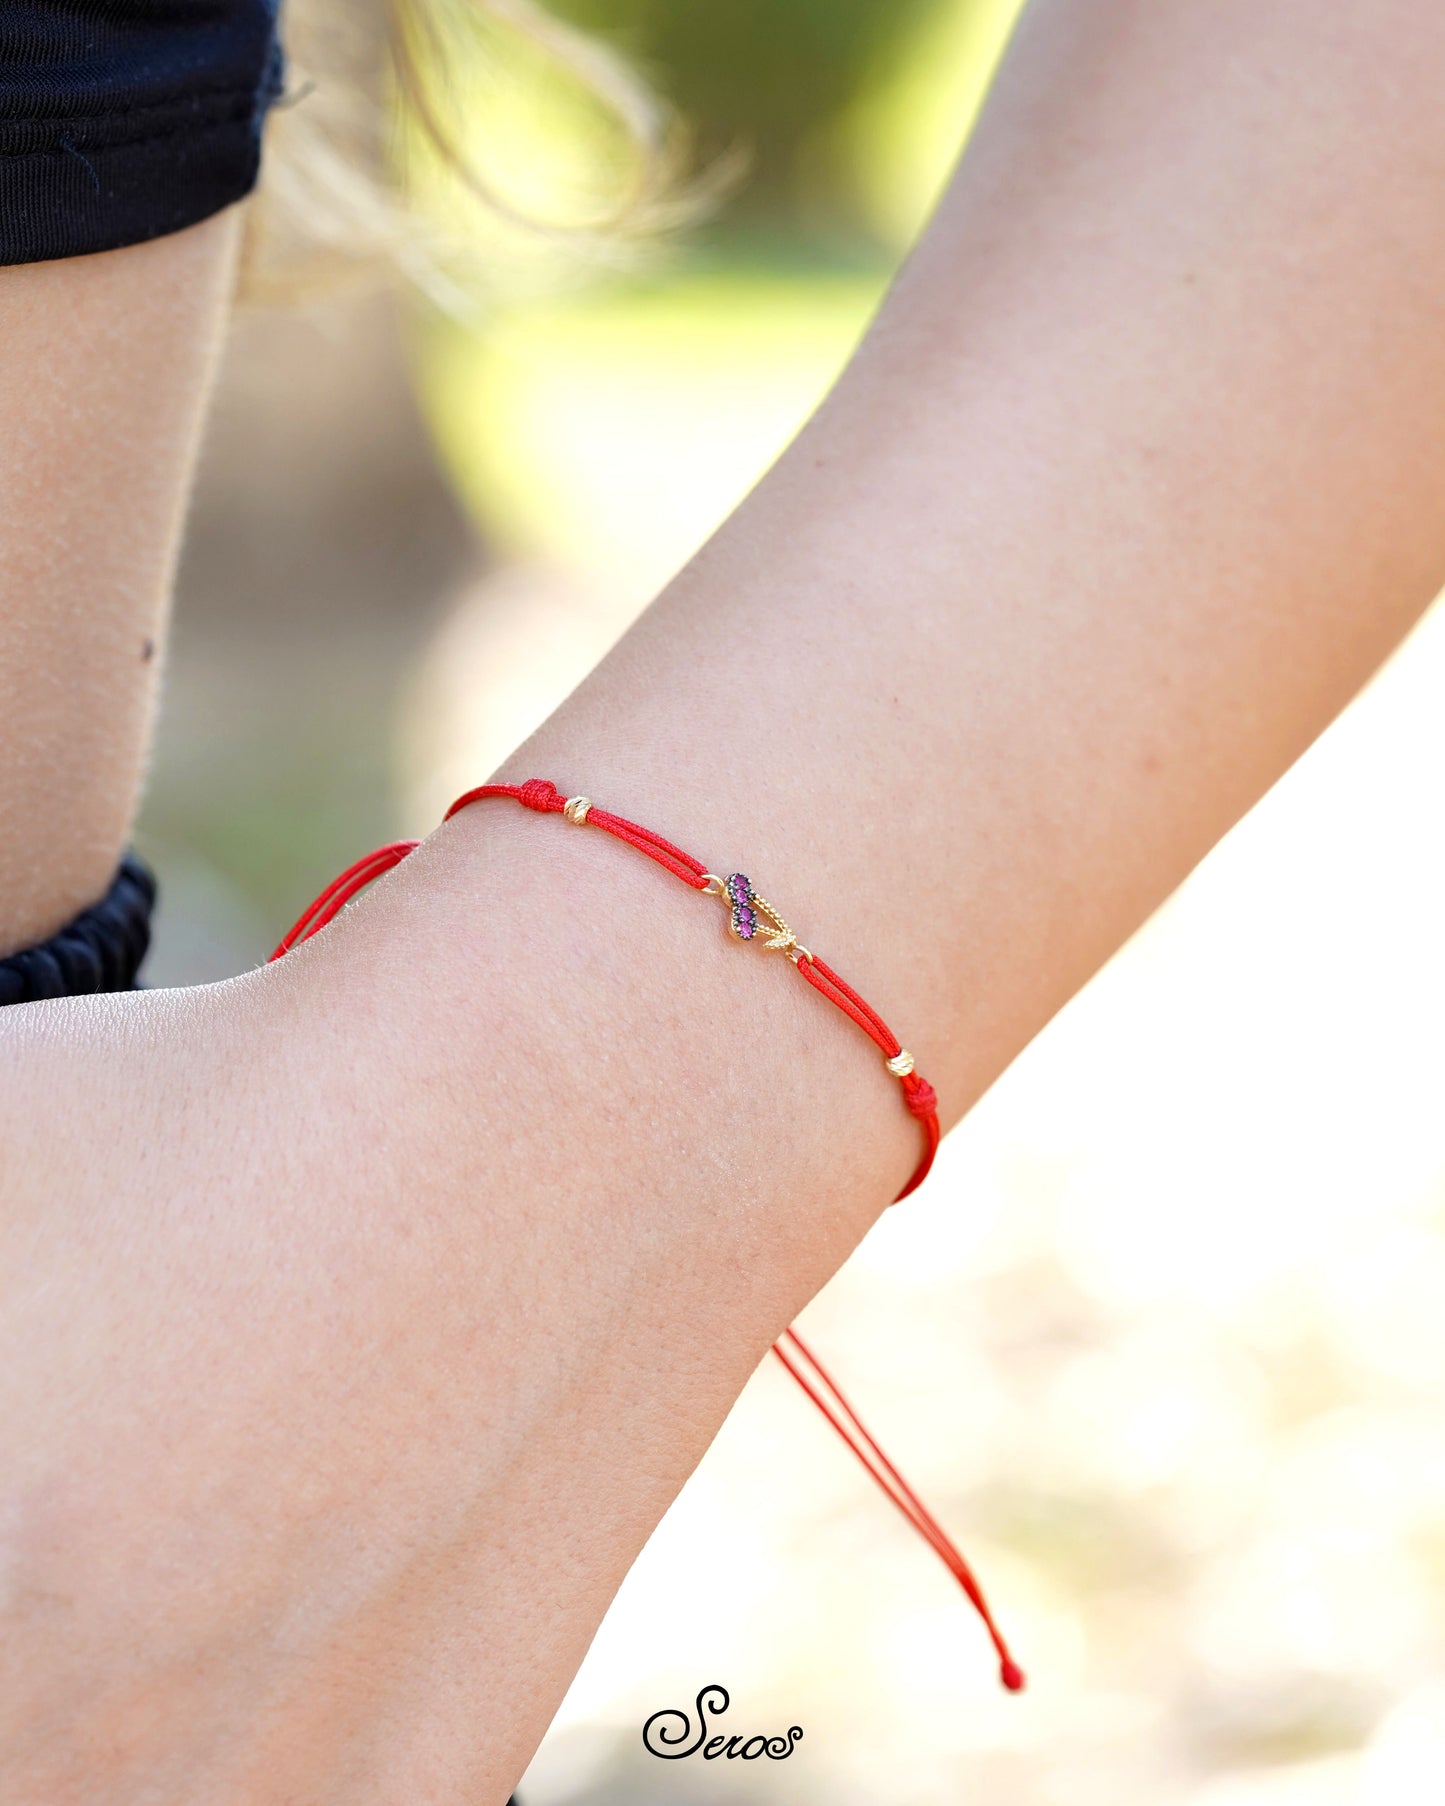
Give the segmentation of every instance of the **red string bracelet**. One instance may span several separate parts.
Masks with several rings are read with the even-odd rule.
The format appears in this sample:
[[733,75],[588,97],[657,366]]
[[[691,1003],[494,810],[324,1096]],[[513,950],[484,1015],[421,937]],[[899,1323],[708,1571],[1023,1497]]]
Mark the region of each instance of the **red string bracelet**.
[[[548,780],[532,779],[520,785],[486,784],[464,793],[446,812],[445,820],[479,800],[508,797],[539,813],[559,813],[573,825],[595,827],[639,850],[695,890],[720,897],[728,909],[728,928],[733,937],[782,953],[805,980],[860,1027],[882,1052],[887,1071],[899,1081],[906,1107],[919,1123],[924,1148],[914,1171],[894,1201],[904,1199],[920,1185],[931,1167],[940,1141],[936,1093],[915,1068],[913,1058],[874,1009],[827,964],[801,945],[778,911],[761,896],[742,872],[722,878],[655,832],[595,806],[584,796],[563,797]],[[943,1561],[981,1617],[999,1657],[1002,1684],[1013,1692],[1023,1688],[1026,1677],[1012,1658],[970,1566],[862,1422],[843,1393],[794,1328],[788,1328],[773,1347],[774,1354],[841,1437],[888,1498]],[[345,870],[316,898],[270,956],[276,960],[328,924],[361,889],[405,858],[420,843],[406,839],[375,850]]]

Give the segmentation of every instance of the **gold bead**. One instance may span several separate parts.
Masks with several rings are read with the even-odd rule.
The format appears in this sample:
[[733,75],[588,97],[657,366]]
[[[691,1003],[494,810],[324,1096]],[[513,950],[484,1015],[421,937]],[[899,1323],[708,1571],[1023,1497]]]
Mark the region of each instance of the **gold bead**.
[[566,799],[563,811],[565,818],[575,825],[585,825],[588,814],[593,805],[590,798],[580,795]]
[[905,1047],[896,1055],[886,1060],[886,1069],[895,1077],[901,1079],[911,1074],[915,1067],[914,1057]]

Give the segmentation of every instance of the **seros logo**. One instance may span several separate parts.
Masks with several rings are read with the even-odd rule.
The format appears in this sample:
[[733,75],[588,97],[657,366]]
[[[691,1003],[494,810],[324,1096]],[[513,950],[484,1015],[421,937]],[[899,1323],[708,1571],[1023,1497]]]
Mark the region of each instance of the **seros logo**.
[[647,1753],[664,1760],[678,1760],[700,1753],[704,1760],[727,1759],[755,1760],[765,1755],[772,1760],[786,1759],[803,1735],[802,1727],[792,1726],[784,1735],[708,1735],[707,1716],[719,1717],[729,1709],[730,1696],[725,1687],[714,1683],[701,1689],[696,1698],[696,1724],[688,1712],[679,1708],[667,1708],[654,1713],[643,1725],[642,1738]]

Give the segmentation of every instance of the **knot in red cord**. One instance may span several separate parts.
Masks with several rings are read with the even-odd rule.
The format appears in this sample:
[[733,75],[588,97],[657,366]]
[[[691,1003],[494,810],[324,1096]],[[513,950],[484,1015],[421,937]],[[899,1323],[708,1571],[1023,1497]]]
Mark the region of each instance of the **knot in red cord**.
[[519,788],[519,800],[526,807],[538,812],[551,812],[560,806],[559,793],[551,781],[533,778],[524,782]]
[[916,1118],[922,1119],[936,1114],[938,1102],[936,1092],[929,1082],[916,1073],[908,1074],[901,1082],[907,1107]]

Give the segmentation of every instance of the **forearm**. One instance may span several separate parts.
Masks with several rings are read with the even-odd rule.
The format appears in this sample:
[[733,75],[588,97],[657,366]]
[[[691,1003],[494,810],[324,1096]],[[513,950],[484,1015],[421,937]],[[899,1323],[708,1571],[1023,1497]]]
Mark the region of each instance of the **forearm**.
[[173,567],[206,397],[230,288],[236,226],[234,212],[152,244],[92,256],[0,269],[0,701],[0,954],[43,939],[107,888],[137,807],[163,657]]

